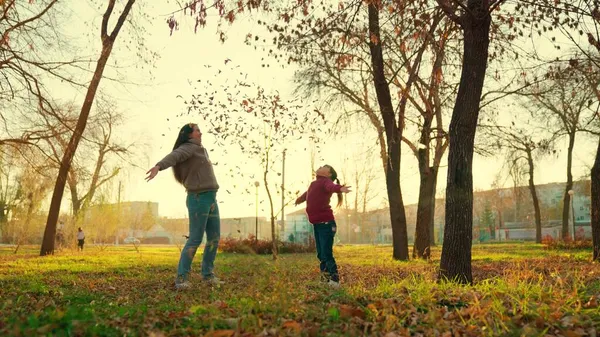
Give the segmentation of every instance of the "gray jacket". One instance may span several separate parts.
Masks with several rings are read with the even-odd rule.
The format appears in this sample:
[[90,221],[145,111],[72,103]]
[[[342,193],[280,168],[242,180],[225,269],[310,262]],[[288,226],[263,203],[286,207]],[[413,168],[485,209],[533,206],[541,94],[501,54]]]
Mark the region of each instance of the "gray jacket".
[[187,191],[192,193],[210,191],[217,191],[219,188],[213,169],[212,164],[209,159],[207,151],[197,139],[190,139],[189,141],[181,145],[156,164],[161,171],[178,164],[181,169],[183,180],[183,184]]

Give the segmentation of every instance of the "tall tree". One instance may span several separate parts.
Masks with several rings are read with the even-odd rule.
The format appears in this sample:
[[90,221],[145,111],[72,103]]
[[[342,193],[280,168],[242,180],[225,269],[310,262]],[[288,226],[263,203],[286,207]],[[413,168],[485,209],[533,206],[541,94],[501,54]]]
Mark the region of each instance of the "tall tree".
[[[569,62],[570,67],[578,70],[581,76],[587,80],[588,88],[594,92],[596,102],[600,102],[600,96],[598,76],[600,65],[600,10],[598,2],[594,0],[584,0],[568,2],[549,0],[522,3],[518,9],[522,11],[526,11],[532,22],[540,22],[544,24],[537,26],[539,35],[543,27],[544,32],[548,29],[556,31],[559,38],[553,37],[554,46],[556,50],[564,50],[564,37],[571,43],[572,48],[570,53],[569,49],[557,58],[559,62]],[[593,259],[600,259],[600,164],[600,137],[598,137],[599,145],[591,172],[591,199],[592,217],[591,222],[594,250]],[[564,218],[564,206],[563,208],[563,222]],[[562,205],[567,205],[566,200]]]
[[[325,7],[324,12],[310,13],[307,18],[300,15],[300,25],[293,25],[289,12],[281,15],[281,22],[267,26],[275,35],[274,41],[286,57],[270,49],[269,54],[282,63],[293,62],[302,66],[296,77],[299,90],[311,96],[318,95],[330,108],[328,112],[340,115],[346,121],[355,116],[370,123],[375,130],[383,169],[387,179],[392,179],[391,174],[399,174],[400,170],[388,171],[390,167],[396,166],[396,144],[394,140],[397,136],[408,145],[419,162],[422,179],[418,227],[424,231],[416,251],[420,257],[427,250],[430,244],[428,228],[432,230],[437,167],[448,144],[442,121],[443,95],[443,71],[447,41],[452,38],[452,24],[439,26],[443,15],[441,11],[431,10],[426,2],[391,3],[385,6],[380,1],[368,2],[357,0],[342,4],[339,8]],[[401,217],[397,200],[402,196],[399,188],[400,197],[393,197],[389,207],[396,249],[394,255],[397,259],[403,247],[401,234],[405,232],[405,216]],[[406,124],[417,125],[419,141],[412,141],[404,135]],[[388,180],[389,193],[396,194],[393,180]],[[425,61],[430,56],[435,59],[434,66],[430,68]],[[417,109],[417,117],[406,117]],[[378,39],[372,34],[378,25]],[[336,125],[346,126],[340,122]]]
[[[79,150],[73,161],[67,177],[67,184],[70,192],[72,213],[75,217],[79,216],[80,211],[85,211],[93,201],[97,190],[116,176],[121,169],[120,165],[111,165],[111,161],[117,158],[127,162],[131,154],[131,145],[122,145],[116,138],[116,128],[123,122],[123,116],[115,105],[104,98],[95,104],[95,110],[90,116],[90,126],[83,135],[83,140]],[[57,170],[68,146],[71,130],[75,127],[77,120],[74,104],[66,104],[55,108],[55,114],[60,118],[44,118],[44,125],[54,136],[45,140],[44,153],[51,162],[55,164]]]
[[473,189],[472,166],[475,136],[488,60],[490,37],[491,13],[504,1],[500,0],[468,0],[466,5],[461,1],[454,0],[450,1],[436,0],[449,18],[458,24],[463,33],[463,57],[461,78],[449,128],[449,141],[448,168],[446,192],[446,221],[440,268],[440,278],[465,283],[472,283],[471,251],[473,216]]
[[[535,182],[535,162],[544,156],[557,152],[554,149],[554,139],[551,134],[548,134],[544,125],[535,125],[532,121],[517,117],[517,118],[506,125],[496,122],[491,125],[482,128],[482,138],[487,140],[488,155],[497,155],[498,150],[504,152],[506,159],[510,163],[509,167],[511,172],[516,168],[521,168],[521,164],[526,164],[524,170],[528,177],[528,185],[534,212],[534,221],[536,229],[536,242],[540,244],[542,239],[541,228],[541,213],[539,200]],[[515,182],[515,192],[514,197],[518,205],[519,202],[516,189],[521,185],[516,183],[518,179],[513,179]],[[523,108],[527,109],[529,105],[529,99],[527,96],[522,104]],[[519,206],[516,205],[515,209],[517,215]],[[515,221],[519,221],[516,216]]]
[[536,117],[545,118],[548,130],[553,133],[554,137],[566,137],[568,142],[566,172],[567,178],[563,200],[562,229],[562,236],[565,240],[569,235],[569,219],[571,200],[569,191],[573,189],[573,177],[572,173],[573,159],[573,151],[575,147],[576,135],[581,132],[594,130],[592,120],[596,118],[594,111],[597,104],[593,101],[594,95],[588,84],[576,70],[564,65],[550,67],[548,74],[549,80],[534,87],[530,96],[532,105],[536,106]]
[[41,246],[40,255],[46,255],[53,254],[54,250],[54,239],[56,231],[56,227],[65,186],[69,170],[74,156],[87,124],[89,114],[93,104],[95,96],[103,75],[104,70],[118,36],[136,0],[128,0],[117,20],[114,28],[109,32],[108,23],[113,14],[116,0],[108,0],[107,7],[103,15],[100,30],[100,36],[102,44],[102,49],[91,81],[88,87],[78,120],[66,150],[62,159],[52,197],[42,244]]
[[387,158],[385,168],[386,184],[389,203],[393,237],[393,259],[408,260],[408,240],[406,224],[406,218],[400,183],[401,145],[402,134],[404,127],[404,115],[399,113],[398,120],[392,103],[389,86],[385,75],[383,53],[383,48],[380,31],[379,6],[375,3],[368,3],[368,30],[370,37],[369,47],[372,66],[373,79],[375,86],[375,90],[385,130],[387,149]]

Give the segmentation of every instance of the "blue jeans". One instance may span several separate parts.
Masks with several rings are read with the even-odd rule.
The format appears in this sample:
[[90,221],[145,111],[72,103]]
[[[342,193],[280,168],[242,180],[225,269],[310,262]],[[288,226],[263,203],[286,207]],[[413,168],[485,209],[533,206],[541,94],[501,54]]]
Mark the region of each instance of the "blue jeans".
[[320,262],[320,270],[325,279],[339,282],[339,277],[336,262],[333,256],[333,247],[334,239],[337,228],[335,220],[324,223],[318,223],[313,225],[315,237],[315,241],[317,252],[317,257]]
[[192,261],[201,242],[206,231],[206,243],[203,256],[201,272],[203,277],[207,279],[214,277],[213,271],[216,254],[220,237],[220,219],[218,205],[216,199],[216,191],[208,191],[199,193],[188,193],[186,203],[189,214],[189,237],[183,249],[182,249],[178,267],[178,280],[187,280],[191,267]]

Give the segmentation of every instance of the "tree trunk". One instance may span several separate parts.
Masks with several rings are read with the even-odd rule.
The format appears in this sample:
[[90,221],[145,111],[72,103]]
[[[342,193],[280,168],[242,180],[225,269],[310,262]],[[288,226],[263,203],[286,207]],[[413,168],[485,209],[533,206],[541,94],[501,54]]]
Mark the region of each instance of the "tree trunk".
[[431,207],[431,188],[432,174],[429,162],[429,144],[430,142],[429,135],[432,119],[425,117],[421,132],[417,154],[420,178],[418,203],[417,208],[417,215],[415,231],[415,236],[413,248],[413,258],[418,258],[429,259],[430,255],[430,227],[433,217],[433,213]]
[[360,239],[360,241],[358,235],[356,238],[356,243],[363,243],[364,235],[364,228],[360,227],[363,226],[359,220],[358,209],[358,198],[360,182],[358,172],[355,178],[356,178],[354,187],[354,201],[353,214],[353,218],[354,224],[360,228],[361,228],[361,232],[363,235],[361,235]]
[[[568,192],[573,188],[572,163],[572,159],[573,151],[575,140],[575,134],[573,131],[569,136],[569,140],[567,158],[567,179],[563,201],[562,224],[562,237],[564,241],[571,236],[569,232],[569,216],[572,216],[571,203],[571,196]],[[574,236],[572,239],[575,240]]]
[[393,258],[397,260],[408,260],[409,256],[408,251],[408,242],[405,211],[402,196],[400,184],[401,145],[403,122],[403,116],[400,116],[400,121],[397,125],[389,88],[384,71],[384,64],[380,33],[379,18],[379,13],[375,3],[369,3],[368,8],[369,30],[371,37],[369,44],[370,53],[373,69],[374,84],[381,114],[383,119],[386,133],[387,149],[388,155],[385,169],[386,177],[386,186],[389,204],[391,225],[392,229],[393,251]]
[[78,190],[76,180],[73,176],[73,173],[69,173],[67,177],[67,182],[71,196],[72,204],[72,213],[75,218],[77,218],[79,211],[81,207],[81,201],[79,198]]
[[592,232],[593,254],[593,260],[596,261],[600,260],[600,138],[599,141],[594,164],[591,171],[591,222]]
[[430,259],[430,249],[433,233],[433,221],[435,209],[435,180],[436,180],[434,168],[429,168],[429,170],[425,172],[420,172],[421,178],[419,192],[419,198],[417,208],[417,220],[415,232],[415,239],[413,251],[413,258],[417,258]]
[[474,148],[474,143],[479,111],[482,90],[486,73],[489,42],[489,34],[491,19],[487,9],[482,0],[468,0],[468,7],[471,12],[463,14],[461,19],[464,38],[463,66],[460,83],[449,129],[449,147],[448,170],[446,197],[446,220],[442,253],[440,265],[440,279],[445,279],[463,283],[472,283],[471,253],[473,220],[473,196],[472,163]]
[[270,211],[272,242],[272,260],[276,260],[278,255],[277,238],[275,218],[273,202],[269,187],[267,178],[268,174],[269,166],[269,149],[266,150],[265,166],[265,170],[263,173],[263,180],[264,184],[267,194],[270,206]]
[[109,58],[115,41],[121,28],[133,5],[136,0],[128,0],[123,11],[119,17],[115,27],[109,36],[107,32],[107,26],[113,10],[116,0],[110,0],[103,17],[101,27],[102,50],[95,69],[94,74],[88,88],[81,110],[79,118],[61,162],[50,206],[40,252],[41,256],[53,254],[55,239],[57,221],[59,216],[60,208],[68,173],[71,166],[72,160],[86,126],[88,117],[107,62]]
[[98,152],[98,156],[88,191],[84,197],[82,204],[80,206],[80,211],[86,212],[93,200],[96,191],[99,186],[98,186],[101,170],[105,162],[104,158],[107,152],[106,153],[105,149],[108,145],[109,140],[105,139],[103,144]]
[[540,212],[539,200],[537,194],[536,187],[534,183],[534,164],[532,155],[531,150],[527,150],[527,157],[529,169],[529,187],[532,199],[534,210],[535,219],[536,235],[536,243],[541,243],[542,241],[541,210]]
[[435,231],[436,199],[437,183],[438,171],[438,167],[435,166],[430,168],[431,172],[430,180],[431,201],[430,204],[431,214],[429,228],[430,247],[435,247],[436,245]]
[[68,172],[71,166],[72,160],[86,126],[88,117],[106,64],[110,55],[112,48],[112,41],[104,45],[91,82],[86,95],[76,127],[72,135],[68,146],[62,159],[54,189],[46,225],[40,253],[41,256],[53,254],[54,250],[54,240],[56,232],[56,224],[59,216],[61,203],[66,182]]

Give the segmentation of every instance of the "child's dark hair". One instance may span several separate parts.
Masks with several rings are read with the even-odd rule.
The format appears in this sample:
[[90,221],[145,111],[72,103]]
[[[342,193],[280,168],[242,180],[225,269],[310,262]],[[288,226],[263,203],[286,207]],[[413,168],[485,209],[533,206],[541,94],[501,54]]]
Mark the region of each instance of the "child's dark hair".
[[[177,149],[179,147],[183,144],[189,141],[190,135],[193,133],[195,124],[191,123],[188,123],[181,128],[174,145],[173,150]],[[173,166],[173,173],[176,180],[178,182],[183,185],[183,178],[181,170],[178,164]]]
[[[327,166],[329,168],[331,175],[331,180],[335,182],[339,185],[341,185],[339,181],[337,173],[333,167],[329,165],[324,165]],[[338,201],[336,207],[340,207],[342,205],[343,199],[343,194],[340,192],[336,192]]]

